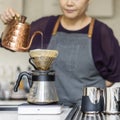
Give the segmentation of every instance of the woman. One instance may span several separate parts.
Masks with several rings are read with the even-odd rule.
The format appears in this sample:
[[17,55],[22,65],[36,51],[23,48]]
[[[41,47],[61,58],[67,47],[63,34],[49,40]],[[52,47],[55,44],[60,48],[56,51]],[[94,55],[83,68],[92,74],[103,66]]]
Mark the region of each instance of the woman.
[[[44,35],[44,48],[51,49],[55,49],[59,51],[59,55],[53,64],[53,68],[56,72],[56,85],[59,97],[60,102],[64,104],[69,106],[75,104],[81,104],[81,100],[83,87],[88,86],[93,86],[103,88],[106,86],[109,86],[116,82],[120,81],[120,51],[118,43],[112,31],[108,26],[101,22],[91,17],[86,15],[86,11],[88,7],[90,0],[59,0],[61,8],[63,14],[56,16],[48,16],[37,20],[31,23],[31,27],[30,36],[36,31],[42,31]],[[1,16],[1,20],[6,24],[17,14],[13,9],[7,9]],[[35,49],[40,48],[40,37],[36,36],[32,44],[30,49]]]

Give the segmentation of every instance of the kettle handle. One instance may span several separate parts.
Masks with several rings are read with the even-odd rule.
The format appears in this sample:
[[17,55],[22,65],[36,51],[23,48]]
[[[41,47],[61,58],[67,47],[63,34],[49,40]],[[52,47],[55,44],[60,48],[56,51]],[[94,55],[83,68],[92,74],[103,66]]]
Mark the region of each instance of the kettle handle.
[[27,72],[21,72],[18,77],[18,78],[14,87],[14,91],[17,92],[18,90],[18,86],[19,88],[20,82],[21,80],[24,75],[27,76],[29,85],[31,88],[32,84],[32,81],[31,74]]
[[30,57],[32,58],[29,58],[29,63],[33,66],[36,71],[37,69],[37,68],[32,61],[34,58]]
[[[34,37],[38,34],[42,35],[41,36],[41,38],[42,42],[43,42],[43,33],[40,31],[35,31],[32,36],[30,40],[30,42],[28,46],[26,47],[21,47],[20,49],[24,50],[28,50],[30,47],[33,41]],[[41,45],[42,47],[44,46],[42,45]],[[43,43],[42,43],[42,44],[43,44]]]

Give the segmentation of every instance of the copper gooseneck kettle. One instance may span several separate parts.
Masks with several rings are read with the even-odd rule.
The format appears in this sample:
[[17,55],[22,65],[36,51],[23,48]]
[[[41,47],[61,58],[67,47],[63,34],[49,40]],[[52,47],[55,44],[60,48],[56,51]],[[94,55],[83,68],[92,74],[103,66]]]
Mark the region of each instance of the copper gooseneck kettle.
[[38,31],[34,32],[31,38],[30,39],[29,41],[29,37],[30,27],[29,23],[26,22],[26,17],[24,16],[18,16],[20,17],[15,16],[7,25],[5,29],[2,34],[2,46],[13,51],[18,51],[22,52],[27,51],[30,47],[32,43],[33,39],[36,35],[36,34],[40,34],[41,36],[42,39],[43,37],[43,36],[42,32]]

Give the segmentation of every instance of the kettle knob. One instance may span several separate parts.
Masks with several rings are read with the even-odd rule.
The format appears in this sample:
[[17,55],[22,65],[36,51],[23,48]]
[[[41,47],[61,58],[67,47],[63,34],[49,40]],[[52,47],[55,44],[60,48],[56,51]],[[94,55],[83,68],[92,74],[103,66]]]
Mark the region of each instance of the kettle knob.
[[21,15],[20,20],[21,23],[25,23],[25,22],[27,18],[26,16],[22,16]]

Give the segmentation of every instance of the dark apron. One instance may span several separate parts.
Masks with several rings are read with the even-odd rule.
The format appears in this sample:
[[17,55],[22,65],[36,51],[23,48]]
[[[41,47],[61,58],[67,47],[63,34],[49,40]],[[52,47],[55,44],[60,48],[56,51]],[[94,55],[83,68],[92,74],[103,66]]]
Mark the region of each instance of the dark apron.
[[[88,34],[74,33],[70,33],[58,32],[52,36],[49,44],[48,49],[53,49],[58,50],[59,54],[55,61],[54,62],[52,67],[55,70],[56,76],[55,82],[58,94],[60,103],[62,103],[65,105],[69,105],[69,106],[77,103],[78,104],[80,105],[81,104],[81,100],[84,86],[85,87],[92,86],[103,88],[105,87],[105,81],[99,74],[94,64],[93,58],[92,55],[91,38],[92,32],[93,31],[89,30],[89,36]],[[93,26],[92,21],[89,29],[93,29]],[[56,31],[58,30],[57,29],[55,25]]]

